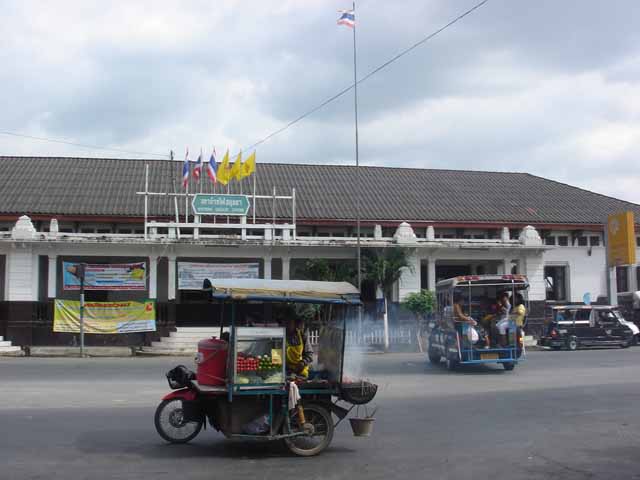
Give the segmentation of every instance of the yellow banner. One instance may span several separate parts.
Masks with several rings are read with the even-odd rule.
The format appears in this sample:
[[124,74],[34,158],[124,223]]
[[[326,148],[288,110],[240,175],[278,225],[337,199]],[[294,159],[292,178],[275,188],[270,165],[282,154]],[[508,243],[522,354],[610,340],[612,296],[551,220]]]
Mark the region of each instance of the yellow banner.
[[[85,302],[84,317],[84,332],[92,334],[113,334],[152,331],[156,331],[155,318],[155,301],[116,301],[114,302]],[[80,329],[80,301],[56,299],[54,305],[54,332],[79,333]]]
[[633,212],[624,212],[608,216],[608,246],[608,260],[609,266],[630,265],[636,263],[636,245],[634,227],[634,217]]

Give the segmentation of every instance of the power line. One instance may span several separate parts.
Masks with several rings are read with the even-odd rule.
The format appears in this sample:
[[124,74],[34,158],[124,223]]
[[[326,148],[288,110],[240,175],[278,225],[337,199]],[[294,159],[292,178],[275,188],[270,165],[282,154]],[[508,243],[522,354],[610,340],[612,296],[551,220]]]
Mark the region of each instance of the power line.
[[[486,4],[490,0],[482,0],[443,26],[402,51],[387,61],[372,70],[360,79],[306,112],[300,115],[266,136],[242,150],[248,151],[264,143],[298,123],[341,97],[352,90],[356,84],[361,84],[377,73],[386,68],[407,54],[435,37]],[[167,154],[131,151],[115,148],[84,144],[63,140],[40,137],[5,131],[0,131],[0,134],[30,139],[63,144],[89,149],[109,151],[142,156],[148,155],[157,157],[168,158]]]
[[267,141],[282,132],[336,100],[350,91],[354,88],[356,84],[360,84],[413,50],[422,45],[456,23],[472,13],[486,4],[490,0],[483,0],[458,16],[445,25],[404,50],[399,53],[386,62],[371,71],[359,80],[305,113],[301,115],[287,124],[246,148],[245,150],[249,150]]
[[131,151],[122,149],[94,145],[90,145],[68,141],[66,140],[56,139],[41,137],[5,131],[0,131],[0,134],[17,137],[62,144],[74,146],[88,149],[109,151],[123,153],[132,155],[147,156],[149,155],[166,158],[168,154],[161,154],[146,152]]

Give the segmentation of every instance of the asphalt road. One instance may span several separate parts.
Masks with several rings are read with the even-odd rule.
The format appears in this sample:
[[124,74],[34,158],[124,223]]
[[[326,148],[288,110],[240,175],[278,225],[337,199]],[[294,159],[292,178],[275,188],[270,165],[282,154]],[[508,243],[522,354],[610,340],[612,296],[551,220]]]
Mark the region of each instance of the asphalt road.
[[227,440],[213,430],[204,431],[189,446],[166,445],[152,427],[154,409],[167,388],[163,373],[177,363],[191,364],[190,358],[77,359],[0,358],[0,480],[25,479],[222,479],[383,479],[395,478],[462,479],[528,479],[640,478],[640,347],[624,350],[600,350],[569,352],[530,352],[526,362],[509,373],[497,368],[476,368],[455,374],[426,364],[417,354],[370,355],[365,358],[366,375],[381,386],[376,402],[379,408],[372,438],[353,438],[348,424],[339,425],[331,445],[320,457],[296,458],[279,445]]

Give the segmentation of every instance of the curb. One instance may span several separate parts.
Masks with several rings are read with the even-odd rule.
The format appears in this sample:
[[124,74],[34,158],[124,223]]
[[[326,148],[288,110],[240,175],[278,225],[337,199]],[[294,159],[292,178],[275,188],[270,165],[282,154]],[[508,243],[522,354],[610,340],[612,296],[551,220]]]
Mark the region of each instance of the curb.
[[[65,347],[43,346],[32,346],[29,350],[29,356],[36,357],[80,357],[79,347]],[[85,347],[84,352],[86,357],[132,357],[134,354],[133,348],[129,347]]]

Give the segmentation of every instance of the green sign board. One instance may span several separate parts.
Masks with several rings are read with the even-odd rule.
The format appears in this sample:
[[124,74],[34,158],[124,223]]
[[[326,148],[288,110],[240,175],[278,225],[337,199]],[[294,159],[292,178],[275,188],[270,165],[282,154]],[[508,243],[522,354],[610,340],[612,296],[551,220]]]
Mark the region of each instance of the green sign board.
[[196,194],[193,199],[192,204],[193,210],[196,215],[233,215],[246,216],[249,209],[249,202],[248,197],[244,195],[224,194]]

